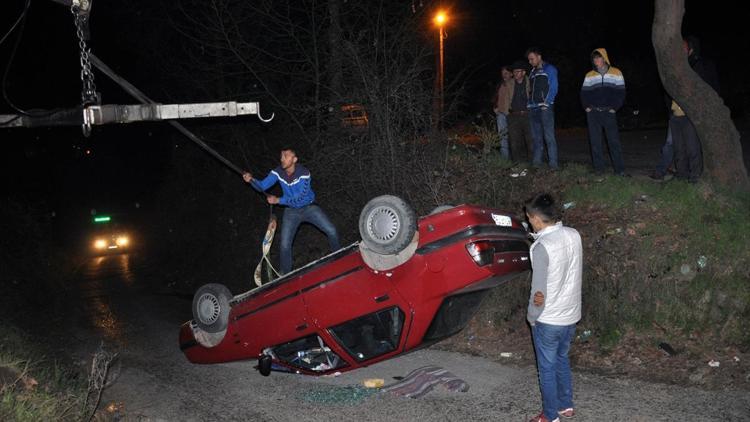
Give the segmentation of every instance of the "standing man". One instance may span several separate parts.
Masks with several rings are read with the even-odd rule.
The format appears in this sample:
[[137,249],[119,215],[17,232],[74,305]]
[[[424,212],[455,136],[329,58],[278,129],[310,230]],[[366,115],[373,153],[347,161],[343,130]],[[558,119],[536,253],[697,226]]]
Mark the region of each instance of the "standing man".
[[502,81],[496,93],[494,108],[493,109],[496,115],[497,128],[500,141],[501,156],[507,160],[510,158],[508,138],[508,122],[507,118],[510,106],[509,99],[509,90],[512,90],[512,71],[509,66],[502,66],[501,71]]
[[[703,168],[702,151],[701,143],[694,125],[676,101],[672,100],[670,107],[671,114],[669,124],[669,129],[672,134],[675,166],[676,171],[675,178],[686,180],[690,183],[697,183],[702,173]],[[719,92],[719,84],[716,69],[712,62],[704,60],[700,55],[700,43],[696,37],[690,36],[684,39],[683,46],[688,57],[688,61],[692,69],[717,92]]]
[[580,94],[581,102],[586,112],[593,165],[596,174],[603,174],[605,165],[602,148],[602,130],[606,131],[607,143],[615,174],[625,176],[621,147],[617,123],[616,111],[624,104],[626,92],[624,77],[619,69],[611,65],[606,50],[602,48],[598,48],[591,52],[590,59],[594,68],[585,75]]
[[544,154],[544,146],[546,145],[550,169],[556,172],[559,168],[554,127],[554,103],[558,88],[558,73],[556,67],[543,61],[541,50],[535,46],[527,50],[526,56],[532,68],[530,76],[531,94],[528,104],[531,131],[534,141],[532,166],[541,167]]
[[513,71],[513,82],[510,91],[510,106],[508,118],[508,126],[510,147],[513,160],[517,162],[525,161],[530,162],[533,157],[533,138],[531,134],[528,112],[528,101],[530,94],[530,85],[529,80],[526,74],[528,66],[523,60],[518,60],[513,63],[512,69]]
[[321,208],[315,204],[315,194],[311,186],[311,175],[308,169],[298,163],[298,158],[294,149],[288,147],[281,150],[280,166],[270,172],[267,177],[262,180],[251,183],[255,180],[248,171],[243,174],[243,179],[257,190],[263,192],[278,182],[281,186],[283,193],[281,198],[271,195],[267,196],[268,204],[278,204],[286,206],[283,216],[281,231],[280,260],[281,273],[286,274],[292,270],[292,250],[293,240],[301,223],[310,223],[326,234],[332,252],[340,248],[338,235],[335,227]]
[[576,230],[562,225],[559,208],[549,194],[541,194],[526,202],[525,209],[527,218],[534,231],[533,236],[535,240],[530,249],[532,268],[532,280],[527,319],[531,326],[536,356],[540,387],[543,403],[543,411],[530,422],[558,421],[560,415],[567,418],[575,415],[572,397],[572,377],[568,356],[570,344],[581,316],[582,264],[582,244],[580,235]]

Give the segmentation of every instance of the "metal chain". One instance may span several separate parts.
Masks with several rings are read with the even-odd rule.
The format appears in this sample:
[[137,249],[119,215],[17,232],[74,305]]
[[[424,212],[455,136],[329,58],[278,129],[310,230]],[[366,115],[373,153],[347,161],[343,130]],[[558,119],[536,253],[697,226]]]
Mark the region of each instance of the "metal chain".
[[79,13],[80,9],[75,0],[71,6],[71,11],[74,16],[74,21],[76,28],[76,34],[79,40],[80,58],[81,71],[80,76],[82,83],[82,90],[81,97],[83,105],[98,104],[99,100],[94,81],[94,75],[92,71],[91,64],[89,56],[90,48],[88,48],[85,40],[83,27],[86,17]]

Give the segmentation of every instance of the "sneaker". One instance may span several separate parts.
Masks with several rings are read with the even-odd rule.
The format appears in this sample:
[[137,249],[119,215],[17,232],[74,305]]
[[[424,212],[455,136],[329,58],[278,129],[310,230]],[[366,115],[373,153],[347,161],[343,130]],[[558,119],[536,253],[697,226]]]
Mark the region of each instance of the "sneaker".
[[575,416],[575,412],[574,408],[569,408],[562,410],[558,411],[558,414],[564,418],[571,418]]
[[623,172],[621,172],[616,174],[617,176],[627,178],[631,177],[631,175],[627,173]]
[[560,418],[556,418],[552,420],[550,420],[544,416],[543,412],[538,415],[530,420],[529,422],[560,422]]

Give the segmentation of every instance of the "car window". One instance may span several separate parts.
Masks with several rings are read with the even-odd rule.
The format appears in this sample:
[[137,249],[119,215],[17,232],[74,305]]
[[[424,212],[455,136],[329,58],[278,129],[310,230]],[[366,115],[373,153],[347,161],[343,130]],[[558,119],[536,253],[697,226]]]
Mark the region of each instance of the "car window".
[[399,343],[404,321],[404,313],[397,307],[393,307],[366,315],[331,328],[329,330],[333,337],[358,361],[364,361],[395,350]]
[[475,314],[489,290],[485,289],[446,297],[434,317],[423,339],[426,342],[438,341],[457,333],[464,328]]
[[297,340],[274,347],[272,350],[277,359],[292,366],[299,367],[311,371],[322,372],[339,368],[347,364],[341,358],[329,348],[319,336],[315,335],[311,335]]

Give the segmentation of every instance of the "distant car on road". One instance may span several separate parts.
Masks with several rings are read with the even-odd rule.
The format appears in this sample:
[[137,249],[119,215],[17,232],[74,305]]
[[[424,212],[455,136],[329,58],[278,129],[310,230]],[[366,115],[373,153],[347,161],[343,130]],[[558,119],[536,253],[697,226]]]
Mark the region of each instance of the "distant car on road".
[[193,319],[182,325],[179,335],[180,348],[192,363],[214,363],[258,358],[258,369],[264,376],[275,370],[313,375],[354,370],[423,347],[455,334],[465,327],[490,289],[511,280],[530,269],[528,234],[524,224],[511,214],[500,210],[469,205],[439,207],[429,215],[418,220],[410,206],[398,197],[386,195],[371,200],[363,209],[358,222],[362,240],[259,287],[234,297],[223,284],[207,284],[196,292],[193,302]]
[[91,235],[90,242],[91,251],[96,255],[100,255],[116,253],[122,253],[130,250],[132,246],[132,238],[128,231],[122,224],[113,221],[111,216],[96,216],[93,218],[94,228]]

